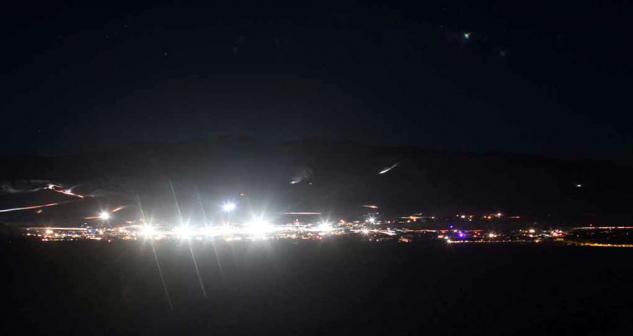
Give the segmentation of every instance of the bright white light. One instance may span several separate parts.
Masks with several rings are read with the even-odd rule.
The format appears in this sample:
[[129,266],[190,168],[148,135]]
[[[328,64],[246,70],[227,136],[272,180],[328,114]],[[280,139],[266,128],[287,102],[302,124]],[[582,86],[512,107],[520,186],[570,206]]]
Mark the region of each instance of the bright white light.
[[578,188],[582,188],[582,184],[576,184],[577,189]]
[[106,221],[110,219],[111,218],[111,214],[110,213],[106,211],[102,211],[98,216],[100,220],[102,220]]
[[276,228],[262,216],[254,216],[246,225],[245,229],[246,233],[257,236],[265,235],[267,233],[273,232]]
[[367,223],[368,222],[372,224],[375,224],[376,222],[376,218],[374,217],[370,217],[367,219]]
[[333,231],[334,229],[331,223],[330,223],[326,221],[322,221],[317,227],[317,231],[321,232],[322,233],[327,233]]
[[225,202],[222,206],[222,210],[225,212],[231,212],[235,210],[237,206],[234,202]]
[[142,226],[141,226],[138,232],[140,236],[141,236],[147,239],[151,239],[156,233],[156,229],[153,226],[149,225],[144,225]]
[[179,226],[174,229],[174,233],[181,239],[191,239],[195,234],[196,233],[194,229],[190,227],[185,225],[180,225],[182,226]]
[[488,237],[491,238],[496,238],[497,236],[496,234],[491,232],[491,233],[488,234]]
[[528,232],[532,234],[535,233],[535,229],[529,229]]
[[362,234],[367,235],[368,235],[370,231],[368,229],[364,228],[361,230],[361,232]]

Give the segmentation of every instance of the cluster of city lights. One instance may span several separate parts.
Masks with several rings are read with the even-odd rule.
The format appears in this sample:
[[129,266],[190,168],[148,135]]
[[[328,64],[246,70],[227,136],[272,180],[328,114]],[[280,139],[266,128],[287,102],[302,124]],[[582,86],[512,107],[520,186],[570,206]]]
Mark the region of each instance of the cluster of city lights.
[[[326,220],[311,224],[303,224],[297,223],[281,225],[274,225],[263,216],[253,216],[250,220],[240,224],[229,224],[202,226],[179,225],[171,228],[167,228],[147,223],[116,227],[96,228],[78,227],[74,228],[62,227],[40,227],[26,228],[25,236],[36,238],[42,241],[103,240],[110,242],[114,240],[129,240],[154,241],[162,240],[199,241],[210,241],[223,240],[227,242],[245,240],[287,239],[296,240],[321,240],[327,237],[334,237],[348,235],[355,235],[365,240],[376,242],[391,241],[406,243],[436,239],[448,244],[527,243],[557,242],[579,246],[608,247],[624,248],[633,247],[632,243],[620,242],[583,241],[573,237],[567,237],[570,233],[559,229],[547,230],[539,230],[532,228],[503,232],[498,231],[451,229],[400,229],[382,228],[357,221],[332,223]],[[628,227],[608,228],[612,231],[633,229]],[[570,231],[583,231],[600,229],[578,228]]]
[[[117,212],[127,207],[125,206],[103,209],[85,220],[95,220],[94,224],[85,224],[81,227],[40,227],[26,228],[25,235],[45,241],[90,240],[139,240],[143,241],[170,240],[190,241],[195,240],[214,240],[218,239],[226,241],[280,239],[318,240],[345,235],[356,235],[364,240],[376,242],[391,241],[406,243],[436,239],[448,244],[489,243],[520,243],[565,242],[581,246],[618,247],[630,247],[631,243],[591,242],[575,234],[576,238],[569,236],[571,232],[581,233],[585,231],[595,232],[604,231],[608,233],[629,230],[633,230],[633,227],[586,227],[576,228],[566,232],[559,229],[538,229],[530,227],[508,231],[498,231],[479,229],[454,228],[450,221],[472,221],[479,218],[485,220],[516,219],[520,216],[509,216],[499,212],[481,215],[459,213],[445,222],[446,228],[414,227],[425,222],[435,222],[436,216],[425,216],[421,213],[400,217],[400,221],[379,218],[378,205],[363,205],[363,207],[373,210],[361,219],[350,221],[340,220],[333,222],[324,218],[302,222],[297,219],[293,222],[284,224],[274,221],[264,213],[255,213],[245,220],[242,215],[235,215],[239,205],[233,201],[226,201],[217,205],[220,216],[220,220],[212,224],[207,220],[199,223],[184,221],[179,210],[180,219],[177,225],[163,225],[145,217],[141,211],[142,218],[133,220],[125,220]],[[310,216],[322,216],[319,212],[302,212],[284,212],[283,215]],[[56,185],[48,188],[58,192],[67,192]],[[402,226],[390,227],[406,223]]]
[[129,231],[137,237],[145,239],[156,239],[175,238],[183,240],[210,238],[222,238],[231,240],[236,238],[257,239],[264,239],[278,237],[282,238],[292,234],[299,234],[303,233],[324,236],[338,231],[329,221],[323,221],[315,225],[305,225],[301,226],[293,225],[274,225],[263,216],[253,216],[250,220],[240,225],[234,224],[224,224],[200,227],[187,225],[181,225],[177,226],[172,229],[165,229],[149,224],[131,226]]

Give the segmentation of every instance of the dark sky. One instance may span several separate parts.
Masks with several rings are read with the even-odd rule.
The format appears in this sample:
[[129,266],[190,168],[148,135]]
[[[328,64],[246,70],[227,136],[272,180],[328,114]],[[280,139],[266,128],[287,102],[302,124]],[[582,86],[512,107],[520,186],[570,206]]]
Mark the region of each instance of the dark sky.
[[3,4],[1,26],[0,108],[2,112],[0,153],[60,153],[134,142],[182,141],[219,135],[249,135],[269,142],[309,137],[319,137],[387,144],[410,144],[437,149],[541,153],[547,155],[631,160],[633,156],[633,102],[633,5],[628,1],[507,1],[313,2],[296,1],[277,5],[267,2],[206,1],[198,3],[143,1],[93,3],[89,1]]

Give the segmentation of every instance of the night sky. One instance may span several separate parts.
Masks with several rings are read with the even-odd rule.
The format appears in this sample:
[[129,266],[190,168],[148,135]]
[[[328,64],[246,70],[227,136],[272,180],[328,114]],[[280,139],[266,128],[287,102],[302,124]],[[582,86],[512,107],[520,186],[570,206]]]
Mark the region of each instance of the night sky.
[[633,157],[633,102],[633,5],[627,1],[462,1],[308,2],[298,1],[276,5],[266,2],[205,1],[198,3],[143,1],[126,2],[52,1],[45,4],[23,2],[3,5],[1,26],[0,108],[2,112],[0,154],[65,153],[139,142],[174,142],[225,135],[245,135],[272,142],[313,137],[392,145],[415,145],[428,148],[464,151],[495,151],[546,154],[554,156],[602,158],[631,161]]

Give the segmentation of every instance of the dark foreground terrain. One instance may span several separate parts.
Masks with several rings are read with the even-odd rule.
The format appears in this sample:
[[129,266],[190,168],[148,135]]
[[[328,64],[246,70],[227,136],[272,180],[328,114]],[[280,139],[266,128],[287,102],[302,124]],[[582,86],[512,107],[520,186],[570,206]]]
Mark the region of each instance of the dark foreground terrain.
[[140,242],[119,242],[110,244],[98,242],[45,243],[14,241],[1,244],[3,306],[1,334],[226,334],[322,334],[519,334],[631,334],[633,330],[633,250],[538,246],[440,246],[376,244],[360,242],[259,242],[226,244],[192,243],[196,256],[207,297],[203,297],[187,243],[158,242],[156,250],[173,305],[173,311],[169,309],[150,244]]

